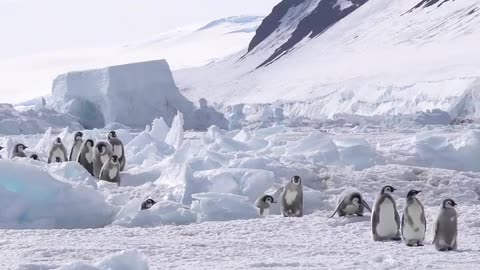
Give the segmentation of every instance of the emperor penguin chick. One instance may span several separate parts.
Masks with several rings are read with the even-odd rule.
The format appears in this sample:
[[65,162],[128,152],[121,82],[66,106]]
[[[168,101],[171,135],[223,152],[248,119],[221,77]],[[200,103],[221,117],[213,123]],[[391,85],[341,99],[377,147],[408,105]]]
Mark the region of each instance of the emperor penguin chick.
[[442,202],[441,208],[434,227],[434,238],[433,243],[435,244],[435,248],[439,251],[448,251],[457,249],[457,238],[458,232],[457,223],[458,215],[455,209],[456,203],[451,199],[447,199]]
[[104,181],[120,184],[120,164],[117,156],[113,154],[103,165],[103,166],[101,170],[99,179]]
[[60,162],[64,162],[68,161],[67,157],[67,153],[66,149],[61,140],[58,136],[54,141],[49,152],[48,163],[50,163],[57,162],[57,158],[61,159],[60,160]]
[[24,150],[28,148],[28,147],[23,144],[16,144],[12,150],[10,157],[12,159],[16,157],[25,158],[27,157],[24,151]]
[[303,217],[303,190],[302,179],[298,176],[294,176],[289,183],[280,189],[275,193],[274,198],[277,198],[278,194],[282,192],[281,198],[282,204],[281,210],[284,217]]
[[414,190],[410,190],[407,195],[406,201],[406,205],[402,216],[401,225],[401,230],[403,238],[404,243],[408,246],[423,246],[425,237],[426,227],[426,220],[425,215],[424,208],[422,204],[416,197],[421,191]]
[[111,131],[108,135],[108,141],[111,145],[112,147],[113,155],[115,155],[118,157],[120,164],[120,170],[123,171],[125,167],[126,163],[126,160],[125,155],[123,142],[119,139],[115,131]]
[[352,215],[363,216],[364,211],[365,207],[369,212],[373,212],[369,206],[365,201],[360,193],[355,191],[356,192],[350,192],[344,195],[339,199],[337,207],[335,211],[330,217],[331,219],[337,212],[339,217],[347,216]]
[[112,155],[112,149],[111,145],[107,142],[103,141],[99,141],[95,146],[94,149],[93,162],[93,166],[94,176],[98,178],[99,176],[100,178],[100,172],[104,164],[105,163],[109,160]]
[[74,137],[74,143],[71,149],[70,154],[69,161],[77,161],[78,156],[80,152],[81,148],[83,144],[83,133],[81,132],[76,132],[75,136]]
[[94,141],[90,139],[85,140],[82,145],[79,153],[76,160],[81,165],[93,176],[94,176],[93,162],[94,150]]
[[268,216],[271,205],[272,204],[274,203],[274,199],[273,196],[269,195],[263,195],[256,200],[255,205],[259,210],[259,214],[262,216]]
[[401,240],[399,229],[400,229],[400,220],[395,201],[391,195],[396,189],[391,186],[386,186],[382,188],[381,192],[376,201],[374,207],[371,220],[372,226],[372,232],[374,241]]

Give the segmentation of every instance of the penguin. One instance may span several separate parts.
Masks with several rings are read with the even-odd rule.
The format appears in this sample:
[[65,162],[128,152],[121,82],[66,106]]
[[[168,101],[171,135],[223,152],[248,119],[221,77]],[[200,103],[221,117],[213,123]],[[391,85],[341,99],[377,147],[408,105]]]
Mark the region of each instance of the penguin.
[[365,207],[369,212],[373,212],[369,206],[365,201],[362,196],[359,192],[351,192],[346,194],[339,199],[337,207],[335,211],[330,217],[331,219],[338,211],[338,216],[341,217],[351,215],[363,216]]
[[94,176],[93,158],[94,152],[94,141],[90,139],[85,140],[82,145],[79,153],[76,160],[81,165],[93,176]]
[[70,152],[69,161],[76,161],[80,152],[83,142],[83,133],[81,132],[76,132],[75,136],[74,137],[74,143],[72,147]]
[[99,141],[101,142],[97,142],[94,148],[93,161],[93,168],[94,176],[98,178],[100,176],[100,172],[103,166],[103,164],[109,160],[111,155],[112,155],[112,149],[111,145],[107,142],[103,141]]
[[283,187],[276,191],[274,198],[277,198],[278,194],[282,192],[282,205],[281,210],[284,217],[303,217],[303,187],[301,178],[298,176],[294,176],[289,183],[288,183]]
[[25,154],[24,150],[28,148],[28,147],[23,144],[16,144],[13,149],[10,158],[12,159],[16,157],[27,158],[26,154]]
[[259,207],[259,214],[262,216],[268,216],[269,214],[269,209],[271,205],[272,204],[274,203],[274,199],[273,196],[269,195],[263,195],[256,200],[255,205],[258,209]]
[[457,222],[458,214],[454,207],[457,205],[452,199],[445,199],[442,204],[440,211],[435,223],[434,228],[434,238],[433,243],[435,244],[435,248],[439,251],[449,251],[457,249],[457,237],[458,233]]
[[410,190],[407,195],[406,202],[406,206],[405,206],[401,221],[401,231],[403,238],[404,243],[408,246],[423,246],[425,237],[426,229],[426,220],[425,215],[424,208],[422,204],[416,197],[421,191],[414,190]]
[[[4,149],[4,147],[0,146],[0,151]],[[0,154],[0,159],[3,159],[1,155]]]
[[103,165],[102,169],[101,170],[99,179],[104,181],[116,183],[120,186],[120,165],[118,157],[116,155],[112,155]]
[[60,158],[60,162],[64,162],[68,161],[67,155],[67,151],[60,138],[58,136],[54,141],[51,148],[49,152],[48,163],[57,162],[57,157]]
[[399,229],[400,229],[400,220],[395,201],[391,195],[396,189],[388,185],[383,187],[380,194],[375,203],[373,211],[371,220],[372,228],[372,232],[374,241],[381,241],[392,240],[397,241],[401,240]]
[[108,135],[108,142],[111,144],[112,148],[113,154],[118,156],[120,164],[120,170],[123,171],[125,167],[126,163],[126,160],[124,150],[124,146],[122,142],[117,136],[116,132],[114,131],[110,131]]
[[34,160],[39,161],[39,156],[38,155],[34,153],[35,154],[30,155],[30,158]]
[[147,200],[143,202],[141,206],[141,210],[145,210],[150,209],[153,205],[157,204],[155,203],[157,202],[152,199],[147,199]]

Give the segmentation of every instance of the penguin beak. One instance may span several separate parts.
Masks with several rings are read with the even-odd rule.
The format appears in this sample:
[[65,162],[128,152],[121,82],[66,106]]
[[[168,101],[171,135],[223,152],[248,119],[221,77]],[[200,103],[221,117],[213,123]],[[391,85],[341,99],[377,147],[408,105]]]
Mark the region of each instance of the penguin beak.
[[30,148],[28,146],[24,146],[24,149]]
[[372,211],[368,204],[363,200],[362,199],[362,204],[371,214]]
[[452,206],[455,206],[453,207],[457,206],[457,203],[453,201],[452,202]]

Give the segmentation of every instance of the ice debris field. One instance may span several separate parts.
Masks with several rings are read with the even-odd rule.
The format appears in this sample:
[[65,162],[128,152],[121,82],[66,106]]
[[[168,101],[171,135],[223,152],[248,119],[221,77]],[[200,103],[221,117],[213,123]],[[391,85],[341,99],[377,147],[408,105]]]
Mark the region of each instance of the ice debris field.
[[[182,118],[178,113],[170,129],[162,119],[157,119],[142,131],[118,129],[117,134],[124,144],[127,164],[119,185],[95,180],[78,162],[46,164],[46,160],[52,141],[59,136],[69,150],[76,130],[66,128],[58,134],[50,129],[43,135],[24,135],[0,137],[0,145],[4,146],[0,165],[0,227],[0,269],[258,269],[262,268],[277,269],[452,269],[476,269],[480,263],[478,242],[480,223],[478,219],[480,189],[478,183],[480,176],[480,133],[477,125],[413,125],[408,128],[390,128],[380,125],[353,125],[347,121],[332,121],[319,127],[313,124],[303,127],[285,119],[261,125],[247,125],[241,129],[226,131],[214,126],[203,132],[183,131]],[[358,190],[371,207],[383,185],[393,185],[398,189],[393,193],[399,212],[403,212],[406,193],[411,189],[423,190],[418,197],[425,207],[427,224],[426,245],[422,247],[408,247],[400,242],[373,242],[371,233],[370,212],[362,217],[328,218],[336,208],[339,195],[350,190]],[[286,218],[281,215],[279,204],[273,204],[269,216],[261,217],[253,202],[264,194],[272,194],[295,175],[302,176],[304,192],[304,216],[300,218]],[[434,220],[444,198],[453,198],[458,204],[459,220],[458,251],[439,253],[432,245]],[[15,143],[27,144],[26,154],[37,153],[41,161],[23,158],[7,159]],[[84,130],[84,139],[105,140],[109,129]],[[150,197],[158,202],[149,209],[140,211],[142,203]]]

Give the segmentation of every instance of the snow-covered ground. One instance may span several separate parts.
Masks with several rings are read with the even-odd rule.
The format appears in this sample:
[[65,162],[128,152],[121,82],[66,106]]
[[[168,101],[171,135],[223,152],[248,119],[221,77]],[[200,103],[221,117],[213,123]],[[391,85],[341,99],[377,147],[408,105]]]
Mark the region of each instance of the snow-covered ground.
[[[0,209],[1,245],[0,265],[5,269],[72,269],[78,265],[94,265],[98,269],[109,269],[101,264],[106,261],[125,267],[125,262],[135,263],[135,267],[110,269],[144,269],[145,261],[151,269],[296,269],[404,269],[413,267],[439,269],[477,269],[479,262],[478,258],[479,223],[476,213],[480,209],[479,198],[480,165],[476,162],[480,148],[480,133],[477,125],[453,126],[412,125],[400,128],[355,123],[349,120],[326,123],[316,129],[314,123],[306,127],[294,126],[286,120],[260,127],[250,124],[242,130],[225,132],[213,126],[208,132],[184,132],[177,126],[169,130],[160,120],[141,133],[124,130],[116,131],[126,146],[127,164],[120,187],[96,182],[75,163],[46,165],[40,162],[22,160],[0,161],[3,173],[0,179],[1,205],[15,205]],[[423,191],[419,197],[427,209],[427,243],[432,240],[432,225],[443,198],[453,198],[459,205],[459,251],[445,254],[437,252],[430,244],[420,248],[407,248],[403,243],[376,243],[372,241],[369,217],[327,218],[334,210],[338,196],[347,189],[358,189],[371,206],[382,185],[390,184],[399,189],[394,193],[401,213],[408,189],[418,189]],[[279,206],[275,205],[268,218],[259,217],[252,203],[264,192],[271,193],[293,175],[301,175],[305,186],[304,203],[306,216],[299,218],[284,218],[279,215]],[[42,135],[0,137],[0,145],[11,145],[13,141],[28,144],[45,161],[49,143],[56,135],[49,132]],[[151,210],[140,211],[140,205],[147,197],[159,201]],[[107,130],[85,131],[86,136],[97,140],[106,137]],[[70,147],[72,133],[65,130],[59,135]]]

